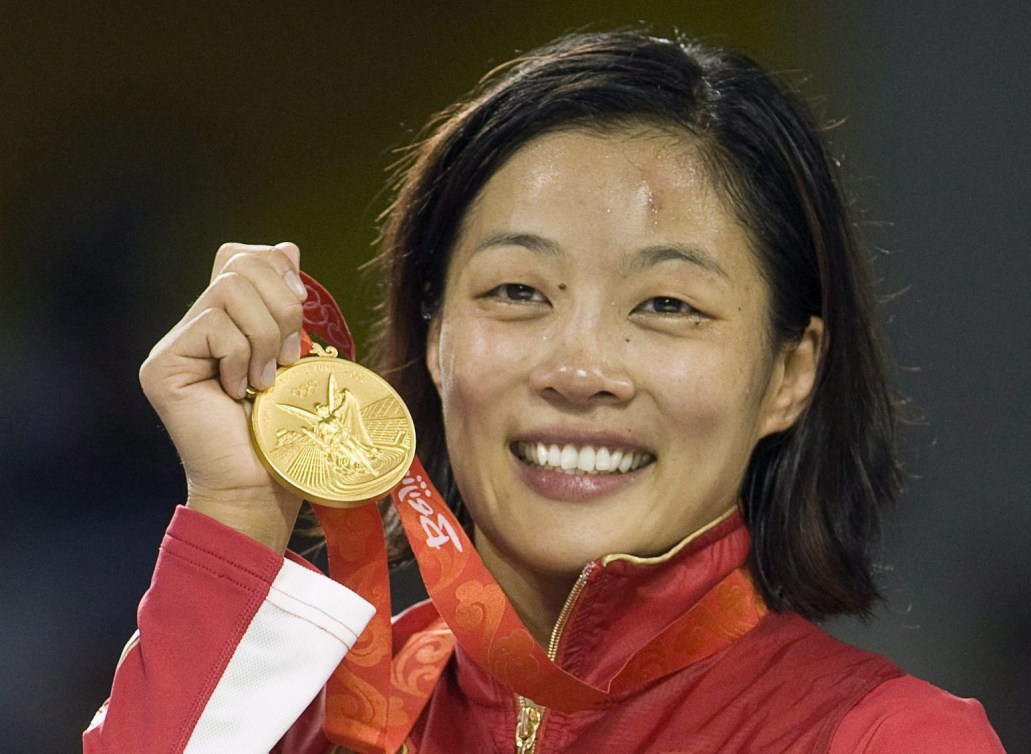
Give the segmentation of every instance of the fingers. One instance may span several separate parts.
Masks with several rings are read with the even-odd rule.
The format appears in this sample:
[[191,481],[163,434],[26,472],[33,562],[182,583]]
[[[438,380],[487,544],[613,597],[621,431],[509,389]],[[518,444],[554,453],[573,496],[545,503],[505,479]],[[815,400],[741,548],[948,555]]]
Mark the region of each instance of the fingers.
[[177,340],[177,345],[181,355],[211,365],[207,370],[194,376],[194,380],[209,379],[218,376],[224,392],[237,399],[243,399],[251,380],[249,374],[252,349],[249,339],[225,309],[212,307],[202,312],[183,326]]
[[267,361],[264,369],[272,369],[272,373],[268,375],[263,373],[259,378],[252,377],[253,369],[251,358],[254,350],[249,339],[224,310],[218,309],[209,309],[199,317],[197,323],[198,329],[204,332],[207,349],[218,364],[219,379],[225,392],[237,399],[245,399],[248,387],[252,385],[260,389],[267,387],[258,380],[267,379],[270,387],[274,378],[274,363],[270,368]]
[[295,244],[288,242],[282,242],[273,246],[232,243],[223,244],[217,251],[213,265],[211,277],[212,282],[222,272],[231,258],[240,254],[260,256],[266,257],[275,268],[285,277],[289,271],[296,272],[299,268],[299,249]]
[[[288,364],[300,358],[300,331],[303,321],[303,302],[307,295],[298,273],[299,250],[294,244],[284,243],[273,247],[226,244],[217,252],[212,282],[191,308],[184,319],[184,325],[191,330],[196,325],[206,336],[211,358],[218,360],[220,381],[226,393],[241,398],[248,384],[257,389],[266,389],[273,384],[277,364]],[[226,316],[213,316],[208,313],[213,310]]]

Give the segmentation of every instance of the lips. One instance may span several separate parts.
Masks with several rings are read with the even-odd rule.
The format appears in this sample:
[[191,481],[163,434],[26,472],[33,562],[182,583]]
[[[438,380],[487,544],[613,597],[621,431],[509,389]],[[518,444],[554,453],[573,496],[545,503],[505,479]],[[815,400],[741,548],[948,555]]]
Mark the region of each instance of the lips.
[[655,461],[654,455],[646,451],[609,445],[601,445],[518,441],[511,444],[512,452],[521,460],[530,466],[573,475],[619,475],[635,471]]

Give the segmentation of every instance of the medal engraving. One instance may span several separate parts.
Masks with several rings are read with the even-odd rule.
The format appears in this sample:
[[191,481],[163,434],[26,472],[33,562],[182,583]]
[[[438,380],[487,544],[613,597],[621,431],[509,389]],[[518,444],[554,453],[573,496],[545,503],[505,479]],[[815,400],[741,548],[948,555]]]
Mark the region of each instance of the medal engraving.
[[311,502],[336,507],[348,507],[374,501],[387,493],[407,473],[415,453],[415,433],[411,416],[397,393],[377,374],[353,362],[337,358],[335,349],[314,347],[322,355],[305,358],[278,371],[273,387],[255,396],[251,421],[252,439],[264,466],[278,482]]

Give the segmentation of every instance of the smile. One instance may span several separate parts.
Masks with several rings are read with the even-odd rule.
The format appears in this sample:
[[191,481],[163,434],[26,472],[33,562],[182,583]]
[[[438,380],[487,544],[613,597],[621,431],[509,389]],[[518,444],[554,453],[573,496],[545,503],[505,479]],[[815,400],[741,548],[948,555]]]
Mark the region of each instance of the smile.
[[523,442],[512,443],[512,451],[516,456],[529,465],[563,472],[569,474],[621,474],[636,470],[654,461],[654,456],[650,453],[628,449],[597,447],[588,445],[578,446],[571,444],[564,445]]

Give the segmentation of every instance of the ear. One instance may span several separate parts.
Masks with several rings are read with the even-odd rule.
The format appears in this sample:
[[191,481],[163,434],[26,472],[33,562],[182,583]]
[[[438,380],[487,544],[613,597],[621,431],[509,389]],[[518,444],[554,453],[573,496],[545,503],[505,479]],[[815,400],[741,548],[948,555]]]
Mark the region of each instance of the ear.
[[812,316],[800,340],[779,352],[775,359],[767,391],[766,406],[760,431],[760,437],[787,430],[795,423],[807,407],[812,396],[820,361],[825,334],[823,320]]
[[441,386],[440,351],[439,347],[440,333],[440,319],[439,315],[432,318],[428,326],[426,341],[426,366],[439,395],[441,392]]

